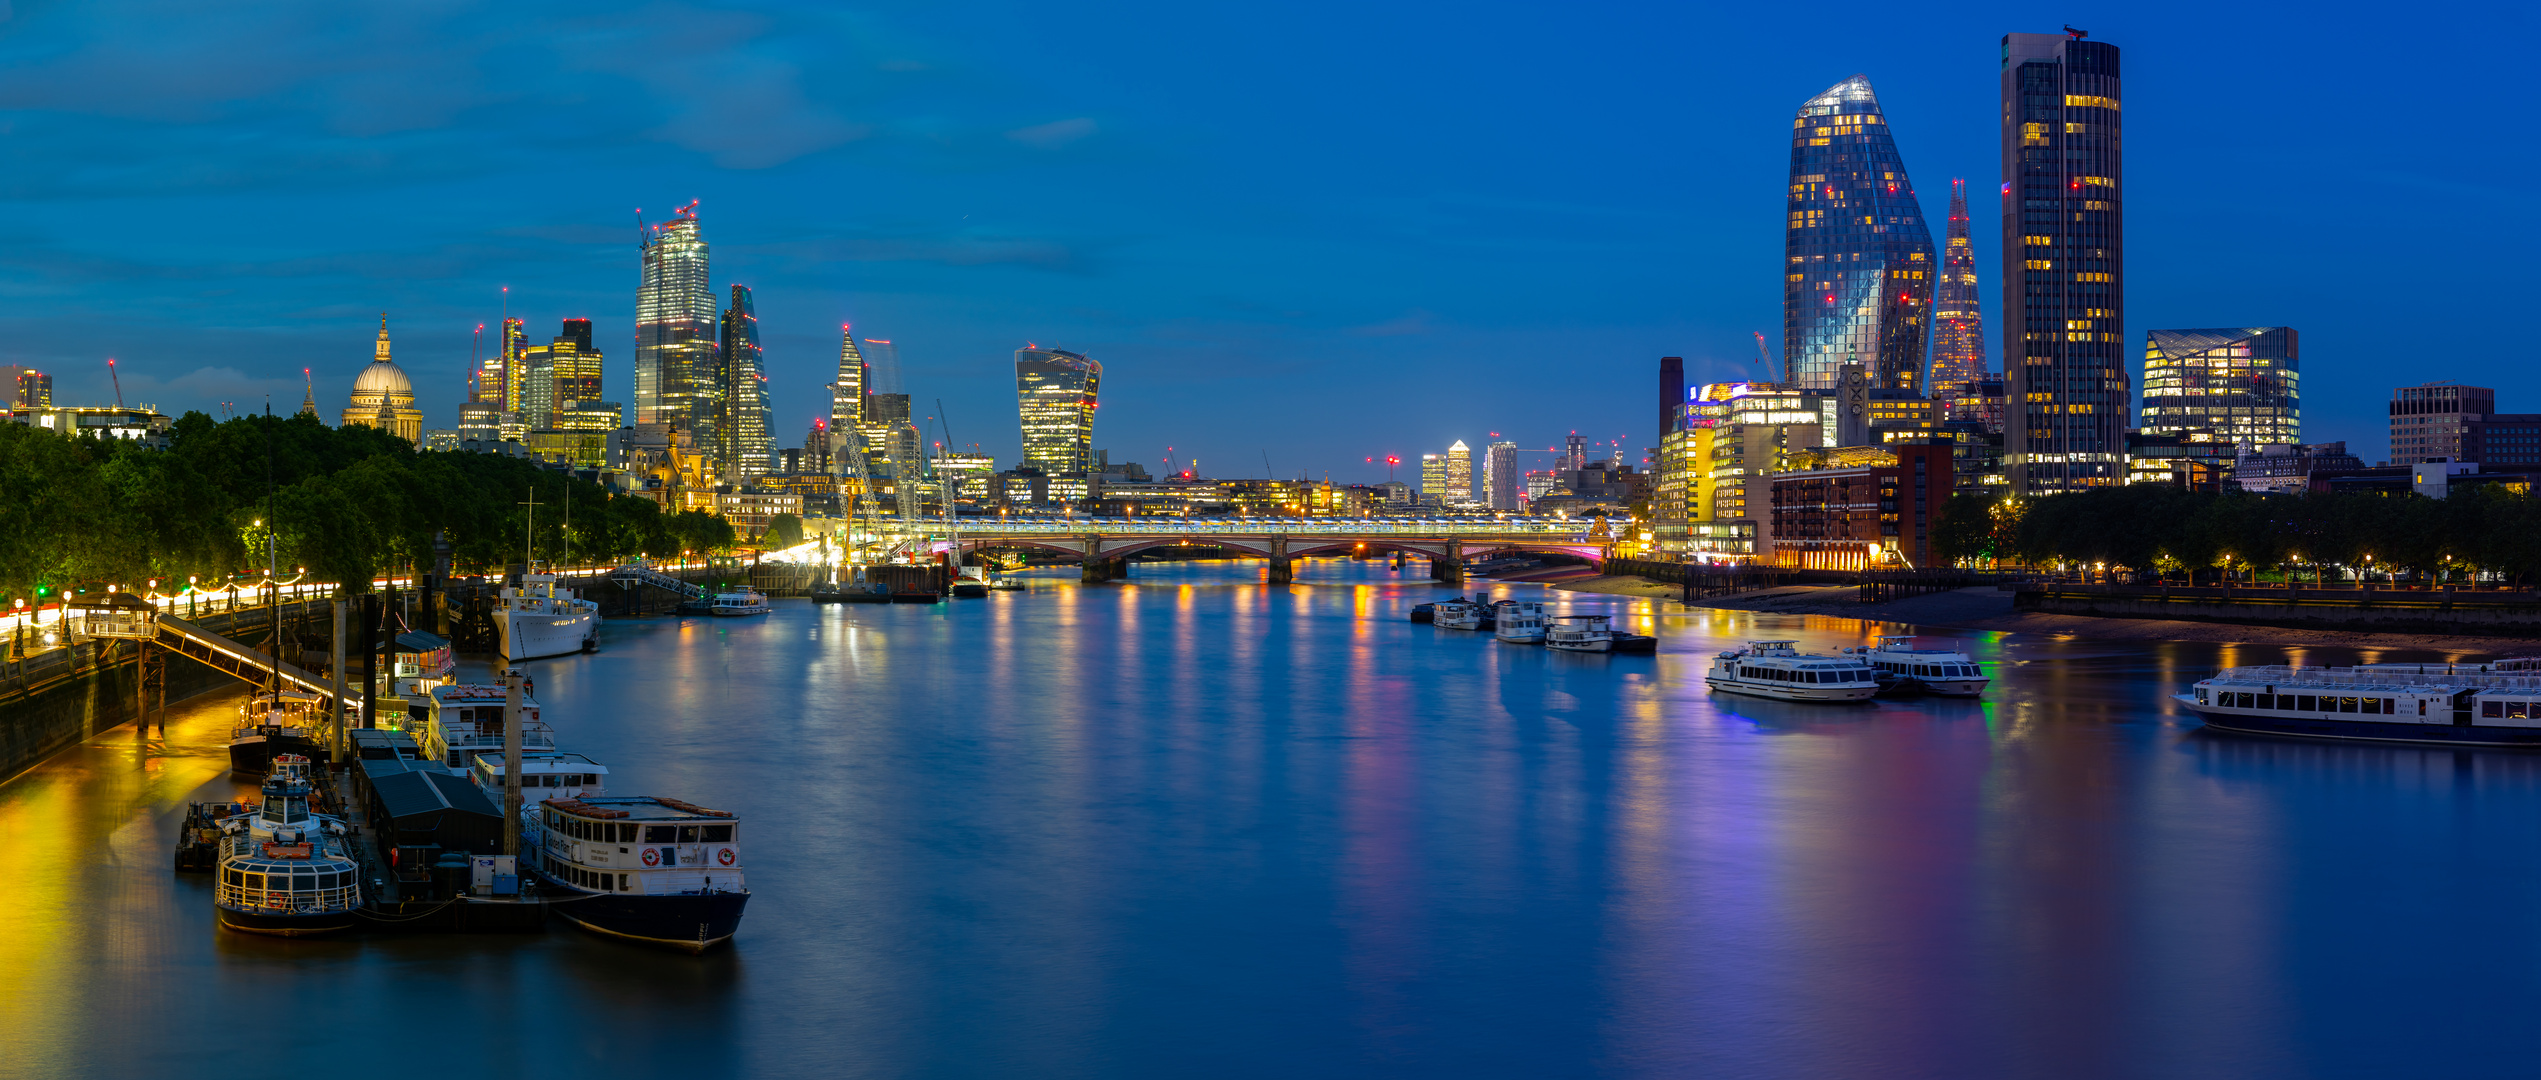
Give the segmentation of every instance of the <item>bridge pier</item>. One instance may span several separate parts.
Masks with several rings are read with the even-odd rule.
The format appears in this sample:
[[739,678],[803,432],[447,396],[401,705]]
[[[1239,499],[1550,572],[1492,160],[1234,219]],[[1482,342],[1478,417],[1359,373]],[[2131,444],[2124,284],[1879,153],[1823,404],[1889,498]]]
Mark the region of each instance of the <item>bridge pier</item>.
[[1270,540],[1268,583],[1276,585],[1292,584],[1294,580],[1293,561],[1287,550],[1287,537],[1275,534]]
[[1444,583],[1461,584],[1466,580],[1461,539],[1448,539],[1444,545],[1444,553],[1431,559],[1431,575],[1433,580]]
[[1088,556],[1081,563],[1081,582],[1089,585],[1124,579],[1128,576],[1126,557],[1110,557]]

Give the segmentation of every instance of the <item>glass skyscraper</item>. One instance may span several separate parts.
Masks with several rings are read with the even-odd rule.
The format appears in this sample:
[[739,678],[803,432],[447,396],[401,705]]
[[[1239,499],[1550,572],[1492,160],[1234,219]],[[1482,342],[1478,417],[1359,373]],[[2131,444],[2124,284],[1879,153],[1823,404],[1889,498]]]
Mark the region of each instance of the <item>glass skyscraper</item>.
[[1947,237],[1941,258],[1942,267],[1935,292],[1933,358],[1930,380],[1932,398],[1947,403],[1974,396],[1987,375],[1986,348],[1974,256],[1969,234],[1970,216],[1965,197],[1965,180],[1952,179],[1948,216]]
[[774,442],[769,426],[770,405],[752,290],[737,283],[730,288],[731,299],[722,316],[720,329],[716,437],[719,473],[726,478],[744,483],[775,470]]
[[636,325],[638,340],[635,359],[635,423],[671,423],[702,438],[712,429],[718,306],[708,280],[709,257],[693,200],[668,221],[650,228],[642,241],[642,269]]
[[1483,459],[1483,498],[1488,508],[1495,510],[1519,510],[1519,495],[1523,489],[1522,474],[1517,461],[1518,448],[1514,442],[1504,440],[1487,444]]
[[2002,39],[2001,97],[2002,231],[2006,395],[2005,464],[2009,484],[2016,494],[2045,494],[2125,482],[2125,431],[2130,392],[2124,349],[2119,49],[2078,34],[2009,34]]
[[842,324],[842,343],[837,372],[837,381],[831,384],[832,402],[828,431],[833,454],[850,449],[863,415],[865,393],[869,381],[867,364],[860,350],[851,324]]
[[1915,391],[1921,390],[1935,265],[1932,241],[1901,158],[1867,77],[1856,75],[1803,102],[1794,123],[1788,195],[1784,349],[1786,381],[1804,388],[1833,389],[1844,364],[1860,363],[1878,388]]
[[1028,346],[1015,352],[1024,463],[1053,476],[1080,476],[1090,470],[1092,459],[1092,430],[1099,391],[1101,364],[1082,355],[1060,349]]
[[2146,344],[2144,382],[2140,429],[2148,433],[2164,434],[2207,429],[2242,446],[2300,443],[2298,335],[2291,327],[2149,330]]
[[589,319],[563,319],[560,334],[548,345],[526,348],[521,368],[526,372],[521,397],[525,423],[533,431],[567,426],[556,421],[556,414],[576,402],[600,403],[602,396],[602,353],[592,348],[592,327]]

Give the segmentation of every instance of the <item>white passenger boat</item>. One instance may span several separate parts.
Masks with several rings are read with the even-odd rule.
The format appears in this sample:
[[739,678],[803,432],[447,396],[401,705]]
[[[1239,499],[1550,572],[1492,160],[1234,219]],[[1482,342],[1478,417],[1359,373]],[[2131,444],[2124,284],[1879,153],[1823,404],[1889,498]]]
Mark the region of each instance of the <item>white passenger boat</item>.
[[2522,665],[2498,670],[2501,665],[2378,664],[2353,667],[2251,666],[2224,669],[2173,699],[2216,729],[2318,738],[2502,747],[2541,747],[2541,673]]
[[[543,750],[522,752],[522,784],[525,807],[549,799],[574,799],[605,794],[605,781],[609,770],[581,754]],[[505,766],[503,754],[479,755],[471,772],[472,781],[499,805],[503,797]]]
[[241,703],[228,748],[234,773],[263,774],[276,756],[286,754],[312,755],[323,752],[320,744],[325,728],[325,698],[314,694],[288,690],[259,692]]
[[1460,600],[1438,602],[1434,607],[1431,621],[1434,626],[1446,629],[1473,631],[1487,628],[1491,625],[1489,612],[1482,605]]
[[1492,615],[1496,623],[1494,632],[1499,641],[1522,644],[1539,644],[1544,642],[1549,622],[1541,603],[1503,600],[1492,605]]
[[732,937],[749,898],[735,815],[673,799],[656,797],[590,796],[580,799],[554,799],[538,803],[537,858],[528,861],[550,895],[550,912],[597,933],[700,952]]
[[[489,754],[499,763],[504,753],[506,688],[498,685],[454,684],[432,688],[429,705],[412,705],[405,731],[414,736],[426,759],[463,774],[474,772],[479,759]],[[556,751],[552,730],[540,720],[541,709],[533,697],[523,693],[521,744],[524,754]]]
[[300,754],[279,754],[270,760],[270,773],[261,786],[262,803],[251,813],[232,815],[223,822],[214,903],[219,924],[234,930],[282,936],[309,936],[343,930],[355,922],[361,902],[359,867],[345,846],[346,829],[337,819],[311,811],[310,759]]
[[710,613],[717,616],[744,616],[768,614],[772,609],[765,594],[746,588],[718,593],[712,597],[709,607]]
[[1969,655],[1953,650],[1915,648],[1915,635],[1880,635],[1875,646],[1857,646],[1840,649],[1839,654],[1864,662],[1872,668],[1887,693],[1927,693],[1945,696],[1978,696],[1991,681]]
[[597,648],[598,603],[580,598],[569,590],[559,590],[553,574],[526,574],[521,586],[502,589],[494,619],[503,658],[516,661],[571,654]]
[[1706,680],[1713,690],[1795,701],[1852,702],[1870,699],[1881,689],[1873,670],[1858,659],[1842,656],[1817,656],[1797,652],[1794,641],[1751,641],[1744,648],[1719,652]]
[[1576,652],[1609,652],[1613,650],[1616,636],[1609,626],[1609,615],[1572,615],[1555,617],[1544,635],[1544,643],[1548,648]]

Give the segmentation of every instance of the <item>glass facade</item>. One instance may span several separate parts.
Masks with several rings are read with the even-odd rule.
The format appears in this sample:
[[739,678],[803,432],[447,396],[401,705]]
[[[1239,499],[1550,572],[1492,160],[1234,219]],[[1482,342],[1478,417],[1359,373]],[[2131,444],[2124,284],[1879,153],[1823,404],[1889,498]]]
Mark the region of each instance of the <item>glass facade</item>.
[[1447,450],[1445,470],[1446,496],[1443,503],[1450,506],[1467,505],[1473,502],[1473,467],[1471,450],[1459,439]]
[[769,425],[770,402],[766,386],[763,351],[757,326],[753,293],[747,286],[735,284],[730,288],[731,301],[722,316],[720,329],[716,436],[718,472],[725,478],[746,483],[775,470],[775,448]]
[[1028,346],[1015,352],[1020,421],[1025,465],[1037,467],[1050,476],[1083,476],[1092,464],[1092,432],[1101,376],[1101,364],[1082,355],[1059,349]]
[[2148,331],[2140,429],[2148,434],[2211,430],[2244,447],[2300,443],[2298,336],[2291,327],[2161,330]]
[[1860,363],[1878,387],[1916,391],[1922,387],[1935,264],[1932,242],[1912,186],[1869,81],[1857,74],[1803,103],[1794,122],[1788,193],[1785,308],[1785,382],[1801,388],[1832,389],[1844,364]]
[[1520,508],[1521,474],[1517,460],[1518,447],[1512,441],[1497,441],[1487,445],[1483,461],[1483,480],[1484,498],[1489,509],[1514,511]]
[[523,367],[527,374],[522,399],[527,425],[533,430],[560,429],[568,426],[557,419],[557,414],[577,402],[598,402],[602,397],[602,354],[592,347],[592,327],[589,319],[564,319],[561,331],[551,344],[526,348]]
[[830,385],[832,400],[829,422],[823,429],[832,454],[855,449],[848,444],[857,437],[857,426],[861,421],[868,376],[868,368],[850,324],[842,324],[842,343],[837,372],[837,381]]
[[1947,237],[1941,256],[1941,271],[1935,291],[1933,322],[1933,359],[1930,380],[1932,396],[1946,411],[1955,412],[1959,400],[1977,397],[1980,385],[1987,377],[1986,346],[1972,244],[1969,236],[1970,216],[1965,197],[1965,180],[1952,179],[1948,214]]
[[2124,483],[2126,466],[2125,428],[2131,394],[2124,350],[2119,49],[2075,35],[2009,34],[2002,41],[2001,100],[2002,226],[2006,401],[2006,467],[2015,493],[2043,494]]
[[710,430],[714,417],[713,398],[718,306],[708,280],[709,253],[693,203],[679,209],[671,220],[650,228],[643,241],[634,378],[635,423],[667,423],[698,436]]

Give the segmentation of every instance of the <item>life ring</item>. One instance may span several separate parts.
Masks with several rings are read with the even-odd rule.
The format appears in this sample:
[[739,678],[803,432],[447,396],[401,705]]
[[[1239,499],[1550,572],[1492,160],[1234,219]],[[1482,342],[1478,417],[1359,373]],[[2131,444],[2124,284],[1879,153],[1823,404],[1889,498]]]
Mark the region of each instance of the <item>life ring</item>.
[[735,863],[735,854],[733,849],[727,847],[719,850],[717,857],[721,865],[729,867]]
[[647,867],[659,865],[659,854],[657,849],[650,848],[646,848],[643,854],[643,861]]

